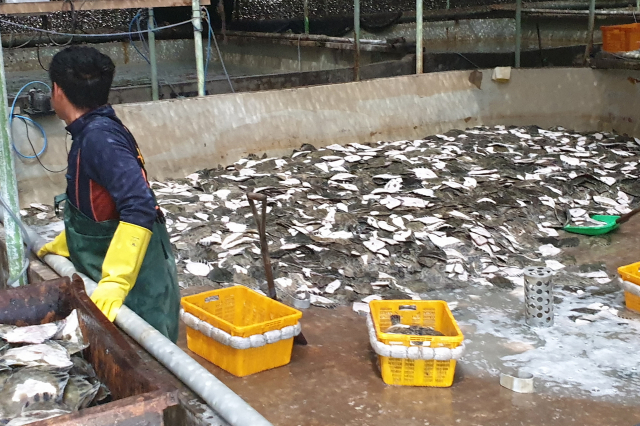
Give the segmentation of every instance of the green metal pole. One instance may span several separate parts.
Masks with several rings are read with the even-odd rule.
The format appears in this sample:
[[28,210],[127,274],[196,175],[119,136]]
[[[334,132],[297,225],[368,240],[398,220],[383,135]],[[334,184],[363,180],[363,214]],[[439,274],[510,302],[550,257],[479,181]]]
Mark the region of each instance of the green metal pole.
[[515,19],[516,23],[516,30],[515,53],[515,67],[520,69],[521,40],[522,36],[522,24],[521,20],[522,16],[522,0],[516,0],[516,15]]
[[355,55],[355,59],[354,76],[356,81],[360,81],[360,0],[354,0],[354,28],[355,48],[356,46]]
[[309,17],[308,0],[304,0],[304,28],[305,34],[309,34]]
[[593,49],[594,40],[595,20],[595,0],[590,0],[589,10],[588,33],[588,38],[584,56],[583,61],[583,65],[587,65],[590,56]]
[[198,96],[205,96],[205,91],[204,60],[202,38],[202,23],[200,5],[200,0],[192,0],[192,16],[194,31],[194,39],[196,63],[197,78]]
[[[8,104],[2,47],[0,42],[0,96],[0,139],[0,193],[13,212],[19,217],[19,204],[17,184],[9,129],[8,110]],[[4,223],[10,279],[16,279],[24,267],[24,245],[19,226],[7,212]],[[25,274],[22,274],[14,286],[27,284]]]
[[149,8],[148,11],[149,14],[148,27],[150,31],[148,36],[149,40],[149,57],[151,68],[151,80],[152,96],[152,100],[155,101],[159,100],[158,75],[156,52],[155,35],[154,31],[155,27],[154,14],[153,8]]
[[419,74],[423,73],[423,0],[416,0],[416,73]]

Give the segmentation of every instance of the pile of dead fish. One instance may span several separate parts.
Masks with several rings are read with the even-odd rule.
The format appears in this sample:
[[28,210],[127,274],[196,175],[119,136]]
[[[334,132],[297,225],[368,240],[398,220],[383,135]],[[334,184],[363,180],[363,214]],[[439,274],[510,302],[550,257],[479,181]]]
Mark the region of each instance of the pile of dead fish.
[[[570,265],[571,258],[564,258],[563,249],[586,241],[582,237],[560,231],[567,223],[588,224],[590,214],[619,214],[628,212],[631,201],[640,194],[640,182],[636,173],[640,148],[639,140],[607,133],[580,134],[560,128],[545,130],[536,127],[516,128],[497,126],[457,130],[416,140],[328,146],[319,150],[307,144],[286,158],[247,157],[228,167],[201,171],[181,180],[152,183],[166,216],[183,286],[217,283],[222,286],[240,284],[264,291],[265,278],[256,226],[245,193],[252,191],[269,195],[267,231],[278,291],[285,296],[307,291],[314,305],[329,307],[349,302],[366,303],[375,298],[419,298],[419,294],[443,288],[455,289],[471,285],[510,288],[522,282],[522,268],[540,264],[559,271]],[[606,275],[593,277],[610,282]]]
[[85,342],[79,326],[77,313],[74,309],[71,315],[62,321],[40,325],[20,327],[7,325],[0,325],[0,336],[4,344],[0,343],[0,425],[14,426],[23,425],[76,411],[105,400],[109,395],[108,389],[99,381],[93,368],[82,356],[82,351],[89,346]]

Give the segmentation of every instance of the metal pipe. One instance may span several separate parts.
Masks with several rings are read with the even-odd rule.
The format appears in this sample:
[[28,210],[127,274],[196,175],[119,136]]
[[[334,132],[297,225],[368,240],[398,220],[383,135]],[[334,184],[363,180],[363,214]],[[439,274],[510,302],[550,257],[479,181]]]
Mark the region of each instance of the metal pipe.
[[195,51],[196,65],[198,88],[198,96],[204,96],[205,94],[204,60],[202,37],[202,24],[200,4],[200,0],[192,0],[192,15],[194,31],[194,39]]
[[[187,386],[197,394],[215,411],[219,414],[232,426],[273,426],[267,420],[196,361],[127,307],[123,305],[120,309],[114,323],[144,348]],[[83,274],[77,272],[72,262],[65,257],[51,254],[45,256],[44,261],[61,276],[71,276],[76,273],[83,279],[87,294],[91,295],[97,286],[95,282]],[[46,242],[43,238],[29,227],[25,226],[26,238],[35,255]],[[6,223],[4,215],[4,211],[0,210],[0,222]]]
[[149,40],[149,57],[151,69],[151,80],[152,100],[155,101],[159,100],[158,83],[158,74],[156,53],[155,34],[154,30],[155,28],[155,24],[154,13],[153,8],[149,8],[148,11],[149,16],[148,21],[148,27],[150,31],[148,36]]
[[583,60],[583,64],[586,65],[591,54],[593,47],[594,41],[595,19],[595,8],[596,4],[595,0],[590,0],[589,10],[588,35],[587,44]]
[[518,68],[520,67],[521,40],[522,38],[522,0],[516,0],[516,6],[515,19],[516,29],[515,52],[515,67]]
[[360,81],[360,18],[360,0],[354,0],[354,29],[355,51],[354,76],[355,81]]
[[[227,31],[228,36],[255,38],[278,39],[294,40],[297,44],[298,40],[304,41],[323,42],[355,44],[355,38],[335,37],[311,34],[307,35],[296,34],[278,33],[246,32],[244,31]],[[388,44],[386,40],[364,39],[359,40],[359,44],[377,45],[384,46]]]
[[423,0],[416,0],[416,74],[420,74],[423,73]]
[[304,0],[304,30],[305,34],[309,34],[309,17],[308,0]]
[[[587,10],[567,10],[545,9],[527,8],[523,8],[522,12],[526,14],[547,15],[562,15],[585,16],[589,16],[591,11]],[[596,16],[627,16],[632,17],[637,15],[637,12],[634,10],[615,10],[597,9],[594,14]]]
[[[12,211],[19,217],[19,205],[17,181],[15,173],[14,161],[9,128],[9,117],[3,51],[0,45],[0,97],[0,141],[0,193]],[[19,225],[9,215],[5,224],[5,235],[10,279],[16,279],[14,286],[27,284],[26,274],[21,272],[24,268],[24,245]]]

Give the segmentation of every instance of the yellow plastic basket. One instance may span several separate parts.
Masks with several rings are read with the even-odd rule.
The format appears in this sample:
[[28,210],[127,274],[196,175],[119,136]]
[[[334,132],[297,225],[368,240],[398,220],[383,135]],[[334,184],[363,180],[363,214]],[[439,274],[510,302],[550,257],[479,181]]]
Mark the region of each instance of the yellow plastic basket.
[[[182,298],[181,304],[185,311],[233,336],[246,337],[295,325],[302,316],[301,312],[262,295],[246,287],[238,286],[206,292]],[[293,338],[265,345],[258,348],[236,349],[218,342],[187,326],[187,345],[190,350],[232,374],[241,377],[288,364],[290,361],[293,343]]]
[[[640,285],[640,262],[624,266],[618,268],[618,272],[623,280],[633,284]],[[626,291],[625,292],[625,303],[627,308],[633,311],[640,313],[640,297]]]
[[[384,344],[410,346],[421,345],[435,348],[440,347],[455,348],[463,342],[464,337],[455,320],[446,302],[442,301],[375,300],[370,303],[370,309],[378,340]],[[453,384],[456,360],[439,361],[433,360],[419,360],[403,359],[379,356],[381,374],[384,382],[391,385],[443,387],[449,387]],[[400,315],[403,324],[432,327],[446,336],[421,336],[394,334],[388,334],[381,331],[391,326],[390,315]]]

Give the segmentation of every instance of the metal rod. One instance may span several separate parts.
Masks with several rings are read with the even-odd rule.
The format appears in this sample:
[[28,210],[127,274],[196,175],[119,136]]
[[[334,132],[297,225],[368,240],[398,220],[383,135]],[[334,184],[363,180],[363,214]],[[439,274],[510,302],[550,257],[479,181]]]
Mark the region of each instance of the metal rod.
[[518,68],[520,67],[521,40],[522,36],[522,0],[516,0],[516,6],[515,19],[516,29],[515,52],[515,67]]
[[192,0],[192,15],[194,31],[194,39],[195,51],[196,65],[198,88],[198,96],[204,96],[205,94],[204,60],[202,37],[202,24],[200,4],[200,0]]
[[423,73],[423,0],[416,0],[416,74],[420,74]]
[[[204,400],[212,409],[226,420],[231,426],[273,426],[265,418],[197,362],[172,342],[123,304],[116,317],[115,324],[145,349],[186,385]],[[77,272],[72,262],[65,257],[51,254],[45,256],[44,261],[61,276],[72,277],[75,273],[83,279],[87,294],[91,295],[97,286],[95,282],[86,276]],[[45,240],[29,227],[25,226],[27,240],[35,255],[44,244]],[[6,219],[4,211],[0,208],[0,221],[6,225]]]
[[155,23],[154,14],[153,8],[149,8],[148,11],[149,16],[148,21],[148,27],[150,31],[148,36],[149,40],[149,57],[151,69],[151,78],[152,100],[155,101],[159,100],[158,81],[158,74],[156,53],[155,32],[153,31],[155,27]]
[[360,0],[354,0],[354,30],[355,50],[354,73],[354,80],[359,82],[360,78]]
[[539,22],[536,22],[536,27],[538,43],[540,59],[540,66],[544,68],[544,62],[542,45],[540,29],[539,24]]
[[583,64],[587,65],[591,52],[593,48],[594,41],[595,19],[595,0],[590,0],[589,10],[588,35],[587,44],[583,60]]
[[309,17],[308,0],[304,0],[304,30],[305,34],[309,34]]
[[[0,193],[13,212],[19,217],[19,203],[18,190],[9,127],[9,116],[3,54],[2,48],[0,45],[0,97],[0,143]],[[7,219],[5,223],[5,235],[10,279],[20,278],[15,282],[14,286],[27,284],[25,272],[21,274],[24,267],[24,244],[19,225],[7,213]]]

